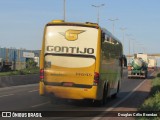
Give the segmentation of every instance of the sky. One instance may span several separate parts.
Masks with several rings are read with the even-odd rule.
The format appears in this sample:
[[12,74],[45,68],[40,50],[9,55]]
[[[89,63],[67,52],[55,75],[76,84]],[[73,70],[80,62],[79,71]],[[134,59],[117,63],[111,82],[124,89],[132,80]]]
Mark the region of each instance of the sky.
[[[100,7],[99,11],[100,17],[99,22],[100,26],[105,28],[112,32],[113,32],[113,22],[108,19],[119,19],[114,22],[114,35],[123,43],[124,47],[124,53],[127,54],[129,53],[129,40],[130,42],[130,53],[136,52],[155,53],[160,53],[160,0],[66,0],[66,21],[73,22],[97,22],[97,11],[99,10],[91,5],[98,5],[105,4],[105,6]],[[44,27],[49,21],[56,19],[63,19],[63,0],[0,0],[0,47],[13,48],[21,49],[20,48],[32,50],[39,50],[41,49]],[[123,31],[119,28],[127,28],[124,32],[124,41],[123,38]]]

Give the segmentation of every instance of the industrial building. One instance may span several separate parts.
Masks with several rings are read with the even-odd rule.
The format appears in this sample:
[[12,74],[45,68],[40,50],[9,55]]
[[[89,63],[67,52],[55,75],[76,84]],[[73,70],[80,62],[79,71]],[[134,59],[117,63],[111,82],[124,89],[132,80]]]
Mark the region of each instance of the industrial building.
[[26,68],[26,64],[27,60],[31,59],[35,60],[36,63],[37,61],[37,67],[39,64],[39,58],[40,50],[27,50],[23,49],[7,48],[0,48],[0,71],[4,70],[7,71],[9,69],[14,70],[18,70]]

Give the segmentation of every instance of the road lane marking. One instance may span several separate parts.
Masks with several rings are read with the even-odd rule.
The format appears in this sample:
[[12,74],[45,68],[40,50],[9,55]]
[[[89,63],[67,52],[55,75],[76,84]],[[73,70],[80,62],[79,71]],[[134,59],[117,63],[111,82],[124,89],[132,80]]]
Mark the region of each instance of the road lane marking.
[[5,97],[6,97],[14,95],[15,94],[9,94],[7,95],[1,95],[0,98]]
[[25,85],[13,86],[6,87],[0,88],[0,91],[9,90],[22,88],[26,88],[30,89],[30,87],[35,87],[33,88],[31,89],[36,89],[34,88],[39,86],[38,85],[38,83],[35,84],[29,84]]
[[[108,114],[108,112],[113,110],[114,108],[115,110],[115,106],[116,107],[127,99],[140,87],[142,86],[140,85],[143,85],[146,80],[144,80],[134,89],[125,97],[117,103],[109,108],[104,110],[101,114],[97,116],[90,120],[99,120],[103,118],[101,117],[104,117],[107,112]],[[154,74],[156,72],[152,72],[154,73],[150,74],[150,76]]]
[[39,90],[30,90],[32,91],[27,91],[30,92],[37,92]]
[[37,107],[45,105],[51,102],[49,101],[44,103],[43,103],[31,106],[32,107]]

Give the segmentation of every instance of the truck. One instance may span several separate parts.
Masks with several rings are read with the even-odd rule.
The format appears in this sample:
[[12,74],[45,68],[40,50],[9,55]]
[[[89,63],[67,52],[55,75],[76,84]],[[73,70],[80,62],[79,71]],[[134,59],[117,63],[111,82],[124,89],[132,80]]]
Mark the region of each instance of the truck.
[[157,62],[155,58],[149,58],[148,67],[149,70],[153,69],[154,71],[156,69],[157,63]]
[[0,58],[0,71],[6,71],[11,70],[12,62],[7,61],[2,58]]
[[148,55],[144,53],[136,53],[138,54],[134,54],[134,58],[142,58],[143,61],[148,64],[149,60],[148,59]]
[[148,70],[148,66],[147,62],[140,57],[137,57],[137,54],[131,63],[128,67],[128,78],[145,78],[143,79],[147,78]]

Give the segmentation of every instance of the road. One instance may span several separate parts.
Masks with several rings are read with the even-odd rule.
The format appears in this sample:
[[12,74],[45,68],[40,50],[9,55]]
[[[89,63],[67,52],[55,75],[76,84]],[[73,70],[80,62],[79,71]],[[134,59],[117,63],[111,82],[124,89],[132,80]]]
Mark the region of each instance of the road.
[[[138,89],[146,83],[146,82],[152,80],[150,79],[145,80],[143,79],[128,79],[127,76],[127,72],[125,69],[124,76],[122,83],[121,90],[116,99],[109,98],[107,104],[103,107],[98,107],[94,106],[87,101],[79,101],[63,100],[55,99],[53,96],[52,100],[53,98],[52,102],[48,97],[39,96],[38,91],[38,84],[25,85],[19,86],[8,87],[4,88],[0,88],[0,111],[70,111],[72,112],[68,113],[65,114],[69,114],[69,118],[77,113],[73,111],[94,111],[93,113],[91,112],[82,112],[79,114],[84,114],[92,117],[89,117],[85,118],[90,120],[91,119],[93,120],[104,119],[100,116],[104,116],[104,110],[106,113],[110,111],[116,111],[116,108],[118,111],[125,110],[136,110],[137,106],[138,105],[132,105],[132,103],[128,103],[127,102],[131,101],[133,95],[137,92],[140,96],[146,95],[150,92],[148,91],[138,91]],[[59,113],[54,113],[56,117],[52,118],[51,117],[48,119],[61,119],[67,116],[60,116]],[[94,117],[96,113],[96,116],[99,115],[99,117]],[[43,118],[45,120],[49,118]],[[150,71],[149,75],[149,77],[151,73]],[[123,104],[124,102],[126,103],[128,104]],[[90,114],[92,115],[87,115]],[[79,119],[81,118],[76,118]]]

